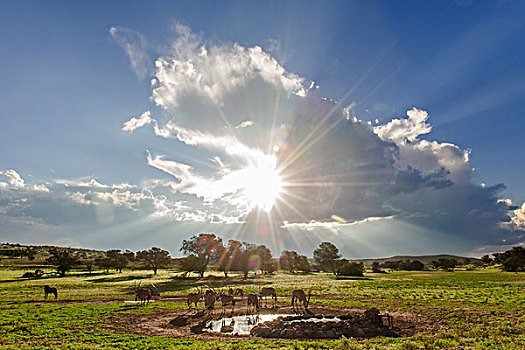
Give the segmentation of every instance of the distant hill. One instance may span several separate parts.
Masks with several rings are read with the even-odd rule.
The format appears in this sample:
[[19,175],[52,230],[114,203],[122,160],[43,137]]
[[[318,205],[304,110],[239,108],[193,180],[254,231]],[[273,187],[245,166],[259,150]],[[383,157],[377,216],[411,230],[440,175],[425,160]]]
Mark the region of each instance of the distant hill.
[[366,259],[353,259],[353,260],[362,262],[367,265],[370,265],[374,262],[383,263],[388,261],[411,260],[417,260],[425,264],[429,264],[433,261],[436,261],[440,259],[454,259],[458,261],[458,263],[462,263],[467,260],[471,263],[481,263],[481,259],[470,257],[461,256],[445,254],[441,254],[437,255],[432,255],[410,256],[394,256],[386,258]]
[[82,248],[75,248],[54,246],[42,245],[28,245],[5,243],[0,243],[0,265],[39,265],[45,262],[45,261],[50,255],[50,250],[58,248],[61,249],[66,249],[75,255],[83,259],[94,259],[105,256],[105,251]]

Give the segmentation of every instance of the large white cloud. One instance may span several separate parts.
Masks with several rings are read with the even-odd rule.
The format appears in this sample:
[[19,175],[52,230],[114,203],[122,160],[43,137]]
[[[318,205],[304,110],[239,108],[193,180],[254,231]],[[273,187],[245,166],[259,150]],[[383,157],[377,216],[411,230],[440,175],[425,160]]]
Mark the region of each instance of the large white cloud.
[[178,107],[185,97],[193,96],[204,102],[222,106],[225,96],[238,89],[246,87],[250,81],[259,77],[264,81],[273,85],[282,87],[287,92],[301,96],[306,95],[306,90],[303,84],[304,80],[294,74],[288,73],[277,61],[258,46],[245,48],[238,44],[217,46],[213,45],[209,46],[202,42],[200,37],[193,34],[185,25],[177,24],[176,31],[179,36],[173,45],[173,55],[159,58],[155,63],[156,68],[155,79],[153,79],[153,97],[156,103],[165,108]]
[[12,186],[17,187],[19,188],[24,187],[25,183],[23,179],[21,177],[15,170],[11,169],[8,170],[2,171],[0,171],[1,176],[2,175],[6,175],[4,176],[8,177],[9,182]]
[[[267,244],[277,253],[283,248],[298,250],[307,255],[322,240],[332,240],[348,254],[360,253],[375,256],[386,251],[377,241],[396,247],[396,253],[415,251],[422,253],[445,249],[450,252],[466,252],[476,248],[524,242],[524,208],[498,198],[504,185],[480,186],[473,183],[469,149],[450,143],[431,140],[431,117],[424,109],[412,108],[407,115],[374,127],[359,120],[352,108],[323,97],[303,78],[288,72],[276,59],[259,47],[244,47],[239,44],[212,44],[183,25],[176,25],[177,38],[171,45],[170,53],[156,60],[152,89],[154,115],[149,111],[124,123],[122,130],[130,132],[151,123],[154,134],[164,139],[145,154],[147,164],[163,173],[163,178],[147,179],[136,185],[126,183],[106,184],[96,178],[63,179],[44,184],[27,184],[14,169],[1,172],[8,182],[0,182],[0,221],[11,228],[22,223],[63,232],[81,227],[82,232],[96,231],[109,236],[135,234],[137,243],[150,230],[160,230],[159,236],[147,235],[150,240],[179,241],[194,233],[212,231],[229,237]],[[282,194],[269,214],[254,210],[258,204],[251,190],[261,187],[274,170],[279,171],[283,184]],[[145,60],[139,51],[146,43],[140,35],[135,35],[135,44],[128,45],[115,28],[111,32],[129,54],[136,71]],[[94,234],[91,239],[106,239]]]

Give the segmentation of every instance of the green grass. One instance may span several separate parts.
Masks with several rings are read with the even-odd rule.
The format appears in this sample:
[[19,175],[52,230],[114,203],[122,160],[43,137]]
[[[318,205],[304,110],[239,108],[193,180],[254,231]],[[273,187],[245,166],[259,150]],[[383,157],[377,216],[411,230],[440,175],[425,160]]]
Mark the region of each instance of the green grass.
[[[126,271],[120,274],[97,271],[90,274],[75,272],[62,278],[52,277],[37,279],[20,278],[25,270],[4,268],[0,270],[0,349],[20,349],[59,348],[70,349],[103,348],[142,349],[327,349],[516,349],[525,348],[525,284],[516,282],[525,280],[525,273],[505,273],[494,269],[448,272],[435,271],[423,272],[399,272],[384,274],[369,274],[359,279],[338,279],[326,274],[295,275],[283,274],[253,278],[243,281],[239,275],[225,281],[217,274],[200,282],[195,278],[180,279],[176,273],[164,270],[154,276],[148,271]],[[113,320],[124,317],[128,314],[149,314],[187,307],[183,302],[157,302],[144,307],[123,303],[134,298],[133,287],[143,285],[155,284],[161,291],[163,297],[184,295],[195,290],[196,283],[213,285],[218,288],[241,287],[246,290],[257,291],[260,284],[270,285],[276,288],[281,301],[287,300],[293,289],[304,289],[319,297],[312,300],[312,305],[323,305],[357,307],[377,307],[381,310],[407,312],[421,315],[440,325],[443,330],[424,332],[410,338],[381,338],[360,340],[350,339],[310,342],[284,341],[273,342],[260,339],[238,340],[203,340],[134,334],[121,330]],[[43,287],[46,283],[59,289],[59,303],[43,300]],[[110,300],[112,303],[86,303],[86,301]]]

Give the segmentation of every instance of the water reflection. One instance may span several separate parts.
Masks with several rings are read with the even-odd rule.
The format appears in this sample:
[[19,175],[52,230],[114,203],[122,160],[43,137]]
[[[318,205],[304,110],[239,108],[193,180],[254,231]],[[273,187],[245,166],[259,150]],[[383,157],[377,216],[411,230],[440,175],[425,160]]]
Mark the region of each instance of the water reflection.
[[250,330],[257,324],[275,320],[279,317],[292,316],[288,314],[265,314],[263,315],[248,315],[236,316],[213,321],[211,323],[208,327],[203,330],[207,331],[218,332],[232,334],[245,335],[250,334]]

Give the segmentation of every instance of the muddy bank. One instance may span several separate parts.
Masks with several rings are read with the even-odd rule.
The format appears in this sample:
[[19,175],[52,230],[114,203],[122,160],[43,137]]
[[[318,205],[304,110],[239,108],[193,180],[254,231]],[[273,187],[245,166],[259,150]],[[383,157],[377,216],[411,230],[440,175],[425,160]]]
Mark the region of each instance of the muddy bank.
[[[210,318],[201,308],[198,312],[196,310],[178,309],[169,311],[153,309],[148,310],[148,314],[137,314],[115,315],[110,322],[121,332],[155,336],[182,337],[201,339],[236,339],[249,338],[251,335],[236,335],[213,332],[214,333],[203,332],[203,328],[207,326],[210,320],[218,320],[224,317],[238,316],[248,314],[246,305],[236,307],[233,313],[229,307],[223,316],[221,308],[216,309]],[[398,311],[388,311],[392,318],[392,326],[387,328],[395,330],[395,336],[406,337],[421,333],[434,333],[444,327],[421,314]],[[343,319],[355,319],[364,316],[366,308],[357,308],[325,306],[311,305],[308,311],[308,316],[316,316],[339,317]],[[305,314],[304,311],[300,312],[291,308],[289,304],[278,302],[275,308],[262,308],[259,314]],[[303,340],[314,340],[319,339],[313,332],[311,337],[304,335]],[[356,338],[367,337],[366,333],[361,336],[356,333]],[[385,333],[376,336],[389,336]],[[382,315],[387,313],[381,310]]]

